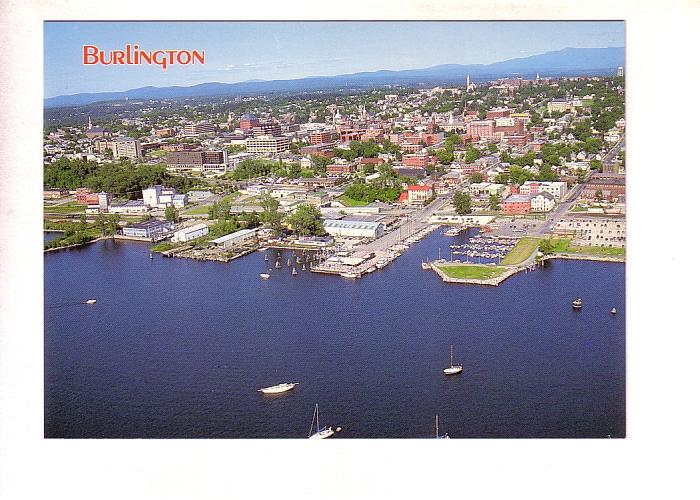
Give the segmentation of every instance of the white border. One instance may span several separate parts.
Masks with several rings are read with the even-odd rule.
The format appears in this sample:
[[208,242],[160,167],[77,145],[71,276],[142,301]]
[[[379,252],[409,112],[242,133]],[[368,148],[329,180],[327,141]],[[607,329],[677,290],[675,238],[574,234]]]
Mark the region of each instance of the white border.
[[[686,283],[696,278],[693,213],[695,193],[697,160],[687,146],[696,144],[698,66],[697,56],[700,9],[695,1],[636,1],[567,3],[557,0],[484,2],[476,5],[452,1],[390,3],[362,0],[349,3],[219,3],[202,0],[181,9],[172,4],[126,0],[114,2],[11,0],[2,4],[2,175],[0,179],[0,453],[0,496],[4,498],[444,498],[448,496],[494,498],[624,498],[639,494],[677,498],[698,489],[690,483],[698,466],[696,456],[697,378],[694,369],[697,326],[690,319],[697,302]],[[38,196],[42,183],[42,20],[47,19],[127,19],[136,16],[141,19],[344,19],[625,19],[627,24],[628,169],[627,360],[628,371],[627,438],[623,440],[536,440],[368,441],[336,440],[316,446],[305,441],[191,440],[43,440],[43,258],[40,225],[42,211]]]

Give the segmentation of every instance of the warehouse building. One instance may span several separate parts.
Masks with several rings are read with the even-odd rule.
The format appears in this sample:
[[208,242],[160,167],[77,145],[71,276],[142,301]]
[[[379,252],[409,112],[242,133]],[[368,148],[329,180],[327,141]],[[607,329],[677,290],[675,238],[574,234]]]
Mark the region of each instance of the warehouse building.
[[384,233],[384,225],[381,223],[346,219],[340,220],[324,220],[324,228],[327,233],[335,237],[378,238]]

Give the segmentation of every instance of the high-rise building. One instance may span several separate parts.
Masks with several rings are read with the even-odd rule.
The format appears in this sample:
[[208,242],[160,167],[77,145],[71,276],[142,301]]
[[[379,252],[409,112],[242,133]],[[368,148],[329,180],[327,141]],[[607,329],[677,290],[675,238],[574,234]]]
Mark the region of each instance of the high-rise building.
[[188,170],[206,173],[225,173],[228,169],[228,154],[226,150],[211,150],[209,151],[180,151],[168,152],[166,156],[166,163],[168,170],[177,171]]
[[213,124],[206,122],[201,122],[196,124],[191,123],[184,125],[183,131],[186,136],[194,136],[206,134],[215,133],[215,127]]
[[139,140],[126,137],[119,137],[111,140],[111,147],[114,159],[125,157],[129,159],[141,159],[142,156],[140,142]]
[[276,137],[268,135],[254,137],[246,139],[246,151],[252,153],[280,153],[289,150],[290,144],[290,139],[287,137]]

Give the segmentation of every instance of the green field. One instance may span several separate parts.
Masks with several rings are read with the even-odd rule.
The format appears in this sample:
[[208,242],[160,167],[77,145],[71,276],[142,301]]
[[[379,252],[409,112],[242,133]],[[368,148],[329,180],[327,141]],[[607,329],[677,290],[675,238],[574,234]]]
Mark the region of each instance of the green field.
[[502,259],[501,264],[504,265],[514,265],[519,264],[527,259],[535,250],[539,246],[539,238],[525,237],[520,239],[514,248]]
[[70,202],[65,204],[57,205],[44,205],[44,212],[47,213],[73,214],[79,214],[85,212],[85,206],[76,203]]
[[[202,205],[189,210],[186,209],[184,213],[192,215],[205,215],[209,213],[209,209],[213,204],[208,204],[206,205]],[[222,197],[220,201],[227,201],[233,203],[233,200],[237,198],[241,195],[240,191],[234,191],[234,192],[226,195]]]
[[626,248],[593,246],[589,247],[575,246],[571,245],[571,240],[563,238],[552,238],[553,248],[553,253],[573,253],[585,255],[596,255],[619,256],[625,256],[626,252]]
[[351,198],[346,195],[341,195],[340,197],[336,198],[336,200],[349,207],[359,207],[368,205],[368,202],[357,200]]
[[484,265],[446,265],[442,266],[438,266],[446,275],[452,278],[465,279],[488,279],[497,277],[507,270],[505,267]]

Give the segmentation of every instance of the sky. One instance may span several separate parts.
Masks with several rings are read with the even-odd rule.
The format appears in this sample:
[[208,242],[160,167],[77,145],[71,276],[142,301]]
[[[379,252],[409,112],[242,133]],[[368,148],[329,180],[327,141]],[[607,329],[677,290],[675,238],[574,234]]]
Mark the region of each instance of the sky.
[[[414,69],[443,64],[485,64],[572,47],[624,47],[624,22],[268,22],[44,22],[44,97],[87,92],[121,91],[147,86],[187,86],[207,82],[232,83],[255,79],[266,80],[303,78],[309,76],[327,76],[364,71]],[[144,50],[190,49],[206,51],[205,66],[173,66],[165,70],[156,66],[82,66],[82,45],[94,45],[105,51],[123,49],[127,43],[138,45]]]

